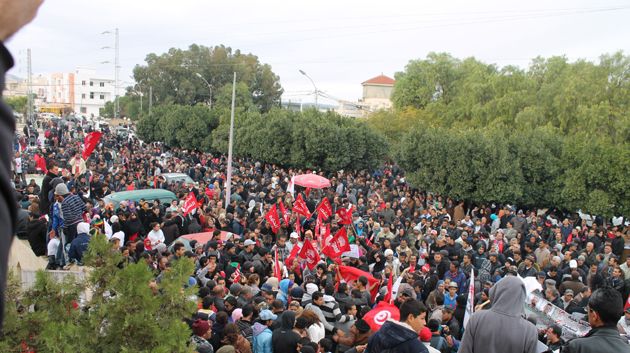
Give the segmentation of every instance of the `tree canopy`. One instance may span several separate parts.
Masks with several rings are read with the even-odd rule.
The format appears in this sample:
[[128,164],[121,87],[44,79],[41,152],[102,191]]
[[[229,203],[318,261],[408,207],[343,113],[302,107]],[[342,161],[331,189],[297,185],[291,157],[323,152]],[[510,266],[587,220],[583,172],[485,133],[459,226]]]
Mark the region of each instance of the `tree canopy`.
[[630,213],[630,198],[628,194],[630,165],[630,58],[622,53],[601,56],[598,63],[581,60],[570,63],[566,57],[535,58],[527,70],[512,66],[499,67],[481,62],[473,58],[457,59],[446,53],[430,53],[426,59],[410,61],[403,72],[397,73],[392,100],[395,106],[393,111],[376,113],[368,119],[368,124],[383,133],[393,147],[397,159],[418,187],[462,199],[481,202],[514,202],[529,206],[558,207],[574,211],[578,209],[607,216]]
[[168,104],[193,105],[200,103],[209,103],[213,105],[219,99],[221,90],[227,85],[231,86],[233,78],[233,71],[237,73],[238,82],[244,84],[255,107],[262,112],[268,111],[279,104],[283,90],[279,82],[279,77],[274,73],[269,65],[261,63],[255,55],[249,54],[223,46],[207,47],[193,44],[186,50],[171,48],[168,52],[161,54],[150,53],[145,57],[146,65],[137,65],[133,71],[134,78],[138,85],[139,90],[147,96],[152,86],[154,105]]

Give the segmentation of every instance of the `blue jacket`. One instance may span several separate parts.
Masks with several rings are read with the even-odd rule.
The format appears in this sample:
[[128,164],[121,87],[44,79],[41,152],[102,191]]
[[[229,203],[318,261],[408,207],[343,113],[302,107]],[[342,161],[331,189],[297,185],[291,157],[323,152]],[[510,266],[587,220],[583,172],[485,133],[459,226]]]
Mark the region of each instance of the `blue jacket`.
[[252,349],[253,353],[273,353],[272,346],[272,331],[266,326],[258,322],[257,322],[252,326],[253,334],[253,344]]
[[386,321],[380,329],[370,337],[365,353],[387,353],[391,352],[402,353],[428,353],[428,350],[424,344],[420,341],[418,333],[398,323],[390,321]]
[[68,252],[68,256],[70,260],[75,260],[81,263],[84,252],[87,251],[90,239],[89,235],[85,233],[81,233],[74,239],[70,245],[70,248]]

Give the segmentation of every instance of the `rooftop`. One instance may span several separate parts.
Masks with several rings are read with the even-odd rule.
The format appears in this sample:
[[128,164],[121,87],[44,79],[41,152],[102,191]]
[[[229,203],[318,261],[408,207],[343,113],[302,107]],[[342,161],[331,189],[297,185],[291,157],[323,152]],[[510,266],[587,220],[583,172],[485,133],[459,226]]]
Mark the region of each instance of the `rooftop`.
[[362,83],[362,85],[370,84],[375,85],[373,84],[380,85],[394,85],[395,81],[394,79],[389,77],[382,74],[380,75],[372,78]]

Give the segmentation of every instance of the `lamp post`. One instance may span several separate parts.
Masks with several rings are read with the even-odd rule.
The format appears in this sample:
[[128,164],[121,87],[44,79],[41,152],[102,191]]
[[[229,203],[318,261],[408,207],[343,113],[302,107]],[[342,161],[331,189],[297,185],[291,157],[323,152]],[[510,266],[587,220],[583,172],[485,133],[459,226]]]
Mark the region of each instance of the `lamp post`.
[[319,110],[318,107],[318,92],[319,92],[314,82],[311,77],[302,70],[300,68],[299,72],[303,75],[309,79],[312,84],[314,88],[315,102],[316,109]]
[[227,183],[225,197],[225,206],[226,210],[229,204],[231,196],[232,167],[233,136],[234,120],[235,109],[236,71],[233,74],[233,84],[231,108],[230,126],[229,133],[228,157],[227,174]]
[[[119,70],[120,66],[119,61],[119,31],[117,27],[112,31],[108,30],[101,33],[102,35],[113,34],[114,36],[114,49],[115,53],[114,60],[114,106],[115,104],[114,113],[114,117],[118,119],[119,113],[119,108],[120,110],[119,103],[118,89],[119,83]],[[111,47],[104,47],[100,49],[111,49]]]
[[209,91],[209,103],[208,103],[210,110],[212,107],[212,87],[209,83],[200,73],[196,72],[195,75],[201,79],[208,87]]

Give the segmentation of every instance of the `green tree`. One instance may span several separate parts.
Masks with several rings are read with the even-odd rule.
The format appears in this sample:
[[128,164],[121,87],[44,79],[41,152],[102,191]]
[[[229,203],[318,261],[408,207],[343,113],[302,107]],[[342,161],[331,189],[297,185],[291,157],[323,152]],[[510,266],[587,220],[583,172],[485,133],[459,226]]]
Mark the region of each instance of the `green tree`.
[[14,96],[12,97],[5,97],[3,98],[5,103],[15,112],[23,114],[26,114],[28,97],[24,96]]

